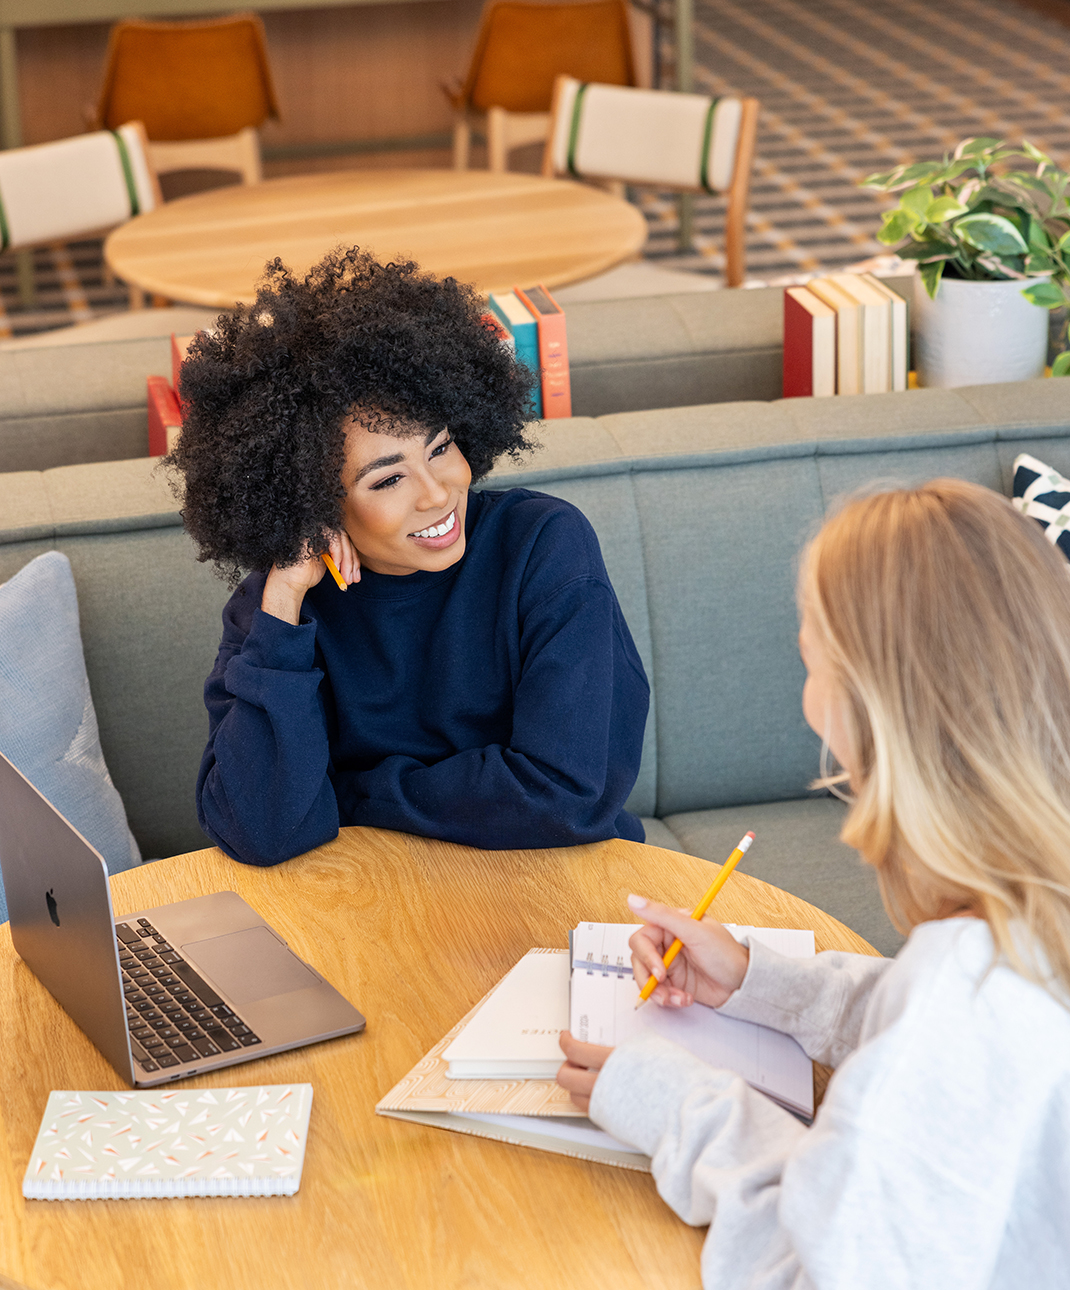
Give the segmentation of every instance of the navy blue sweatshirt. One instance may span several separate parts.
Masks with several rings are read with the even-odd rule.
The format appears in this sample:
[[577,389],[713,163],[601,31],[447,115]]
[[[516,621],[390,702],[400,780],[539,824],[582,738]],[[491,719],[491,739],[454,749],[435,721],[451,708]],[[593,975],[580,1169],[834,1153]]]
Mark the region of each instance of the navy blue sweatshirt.
[[638,774],[649,695],[646,677],[606,572],[596,537],[586,517],[565,501],[522,489],[468,494],[465,555],[448,570],[389,577],[368,570],[343,594],[327,576],[304,597],[300,624],[295,627],[259,609],[266,574],[248,576],[225,607],[223,642],[205,689],[210,734],[197,785],[198,817],[206,833],[231,856],[249,864],[272,865],[334,839],[340,825],[377,826],[489,849],[557,847],[618,837],[643,841],[642,825],[622,808]]

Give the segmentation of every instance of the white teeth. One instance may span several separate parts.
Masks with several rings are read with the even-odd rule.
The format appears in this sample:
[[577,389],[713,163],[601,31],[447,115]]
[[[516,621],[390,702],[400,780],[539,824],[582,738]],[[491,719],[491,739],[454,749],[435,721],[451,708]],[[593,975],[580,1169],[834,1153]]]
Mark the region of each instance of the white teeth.
[[455,511],[450,514],[447,520],[439,525],[430,527],[424,530],[416,532],[412,536],[425,538],[442,536],[451,531],[456,522],[456,513]]

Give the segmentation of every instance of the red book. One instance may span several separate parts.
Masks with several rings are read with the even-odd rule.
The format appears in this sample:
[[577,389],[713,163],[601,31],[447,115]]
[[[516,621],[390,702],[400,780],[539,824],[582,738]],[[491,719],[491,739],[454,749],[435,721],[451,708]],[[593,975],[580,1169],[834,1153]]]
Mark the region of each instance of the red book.
[[542,285],[524,291],[515,287],[515,293],[535,318],[538,326],[539,356],[543,410],[543,419],[571,417],[571,397],[565,316],[563,311]]
[[147,380],[148,426],[148,456],[162,456],[169,452],[174,445],[182,425],[180,406],[173,390],[165,377],[151,375]]
[[481,321],[493,331],[502,345],[515,355],[516,349],[514,337],[503,324],[496,314],[488,312],[481,315]]
[[804,287],[785,288],[784,304],[783,397],[827,396],[836,393],[836,335],[837,315],[834,309]]

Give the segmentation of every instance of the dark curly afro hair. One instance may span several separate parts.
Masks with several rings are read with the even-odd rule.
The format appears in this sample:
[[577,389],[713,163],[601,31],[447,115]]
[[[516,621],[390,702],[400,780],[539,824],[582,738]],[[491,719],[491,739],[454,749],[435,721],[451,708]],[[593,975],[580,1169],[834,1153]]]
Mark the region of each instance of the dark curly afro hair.
[[232,584],[246,571],[294,564],[308,552],[322,553],[342,525],[345,422],[355,412],[369,429],[408,436],[448,427],[478,480],[503,453],[515,457],[532,446],[523,433],[530,414],[532,376],[503,345],[475,290],[451,278],[435,279],[410,262],[380,264],[368,252],[336,249],[299,281],[278,259],[268,265],[254,305],[220,319],[213,333],[198,333],[180,373],[183,431],[164,464],[180,475],[173,485],[183,502],[183,519],[203,561],[213,561]]

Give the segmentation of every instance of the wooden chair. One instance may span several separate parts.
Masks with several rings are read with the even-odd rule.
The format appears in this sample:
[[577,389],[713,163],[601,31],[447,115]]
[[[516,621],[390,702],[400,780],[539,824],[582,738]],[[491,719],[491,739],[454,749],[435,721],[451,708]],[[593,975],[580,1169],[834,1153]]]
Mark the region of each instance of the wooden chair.
[[[40,145],[0,151],[0,250],[18,251],[41,245],[50,245],[104,232],[140,213],[155,209],[163,200],[149,156],[144,127],[135,120],[113,130],[105,130]],[[131,288],[131,306],[141,304],[141,293]]]
[[544,155],[543,174],[669,189],[684,193],[728,193],[725,243],[727,285],[741,286],[745,273],[745,226],[759,106],[757,99],[728,97],[720,98],[600,84],[586,84],[565,75],[555,82],[551,132]]
[[544,141],[548,134],[554,82],[559,73],[618,86],[638,84],[629,9],[624,0],[582,0],[569,3],[529,3],[501,0],[485,8],[467,78],[452,89],[442,86],[455,110],[453,157],[455,169],[468,169],[472,125],[483,120],[487,141],[489,170],[506,171],[509,151],[524,144]]
[[134,19],[121,21],[112,28],[102,90],[95,114],[95,124],[111,128],[116,121],[136,118],[144,122],[150,143],[149,156],[158,173],[195,169],[236,171],[245,183],[259,182],[262,174],[257,128],[269,117],[279,117],[261,20],[252,12],[225,18],[188,22],[151,22]]

